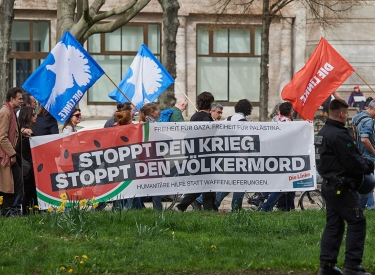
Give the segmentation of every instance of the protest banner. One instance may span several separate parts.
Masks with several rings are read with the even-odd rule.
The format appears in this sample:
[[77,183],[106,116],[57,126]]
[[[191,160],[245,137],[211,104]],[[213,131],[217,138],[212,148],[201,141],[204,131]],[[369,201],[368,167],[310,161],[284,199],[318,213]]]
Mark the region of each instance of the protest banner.
[[108,201],[116,199],[158,195],[205,192],[209,191],[250,192],[297,191],[316,189],[316,176],[313,137],[313,124],[302,121],[289,123],[255,122],[218,122],[156,123],[141,125],[128,125],[74,133],[34,137],[30,139],[40,209],[45,209],[51,205],[58,206],[60,202],[60,194],[65,193],[74,200],[95,198],[96,201]]

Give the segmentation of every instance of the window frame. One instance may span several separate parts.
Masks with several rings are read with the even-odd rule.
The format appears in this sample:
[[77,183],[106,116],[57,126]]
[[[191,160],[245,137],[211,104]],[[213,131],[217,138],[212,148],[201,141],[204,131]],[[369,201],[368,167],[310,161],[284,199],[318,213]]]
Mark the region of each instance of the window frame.
[[[131,56],[135,57],[138,51],[107,51],[105,48],[105,33],[100,33],[100,52],[90,52],[89,40],[87,40],[87,49],[89,54],[93,56],[97,55],[104,56],[102,55],[109,56]],[[160,33],[160,38],[159,45],[160,53],[156,54],[152,53],[161,61],[162,51],[162,24],[157,22],[136,22],[132,23],[128,23],[122,27],[129,26],[143,26],[143,43],[148,46],[148,25],[159,25]],[[89,93],[90,95],[90,88],[87,91],[87,105],[107,105],[112,106],[117,104],[117,102],[94,101],[90,101]],[[113,90],[115,87],[113,85]]]
[[[229,58],[234,57],[259,58],[261,58],[261,53],[255,55],[255,37],[256,29],[263,27],[259,24],[256,25],[252,24],[241,25],[223,24],[217,24],[213,25],[212,24],[201,24],[197,24],[196,27],[196,81],[196,97],[201,93],[197,90],[198,88],[198,59],[201,57],[223,57],[228,58],[228,64],[229,62]],[[249,30],[250,34],[250,53],[214,53],[214,30],[218,29],[227,29],[229,35],[229,30],[234,29],[244,29]],[[206,27],[209,33],[208,38],[208,54],[202,54],[198,53],[198,27]],[[230,100],[229,84],[229,80],[227,84],[228,87],[227,92],[227,96],[228,100],[216,100],[214,101],[222,103],[226,106],[233,106],[237,103]],[[252,102],[253,106],[259,106],[259,99],[258,101]]]

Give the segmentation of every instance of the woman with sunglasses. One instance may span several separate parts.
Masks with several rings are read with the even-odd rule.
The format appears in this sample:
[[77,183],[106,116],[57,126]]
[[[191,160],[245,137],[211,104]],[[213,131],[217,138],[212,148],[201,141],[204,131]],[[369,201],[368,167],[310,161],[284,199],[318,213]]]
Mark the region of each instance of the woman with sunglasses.
[[[19,144],[19,152],[21,152],[22,159],[23,163],[23,169],[29,168],[27,175],[25,170],[23,174],[24,186],[24,194],[22,202],[22,214],[25,215],[29,213],[34,207],[38,205],[36,191],[36,187],[33,168],[32,165],[33,165],[31,151],[29,137],[22,136],[22,140]],[[18,121],[21,128],[27,129],[33,129],[36,121],[36,115],[35,110],[31,107],[27,106],[20,109]],[[35,136],[32,133],[31,136]]]
[[62,132],[65,133],[77,132],[76,128],[77,124],[81,122],[81,110],[75,107],[71,115],[67,121],[63,124]]

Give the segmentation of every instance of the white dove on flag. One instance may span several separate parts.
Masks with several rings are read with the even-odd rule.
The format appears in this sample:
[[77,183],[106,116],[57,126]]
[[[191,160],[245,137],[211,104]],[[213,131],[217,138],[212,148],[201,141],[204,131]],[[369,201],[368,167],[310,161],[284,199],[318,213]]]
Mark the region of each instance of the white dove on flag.
[[52,49],[51,54],[54,56],[55,62],[53,65],[47,65],[46,69],[51,71],[56,74],[56,81],[45,107],[47,110],[52,105],[57,97],[65,92],[67,88],[72,88],[74,85],[74,79],[79,86],[87,85],[90,82],[91,78],[90,66],[88,65],[89,61],[82,52],[73,46],[69,45],[67,47],[64,43],[60,42]]
[[174,82],[173,78],[158,60],[146,46],[147,45],[142,44],[130,67],[119,84],[119,88],[112,91],[108,96],[113,99],[122,104],[127,101],[131,101],[139,110],[145,103],[153,102],[166,89]]
[[161,81],[162,83],[162,77],[161,70],[157,64],[150,58],[145,56],[137,55],[134,60],[135,61],[131,64],[131,68],[133,72],[142,72],[142,75],[134,74],[126,81],[135,85],[135,91],[134,96],[131,101],[136,105],[143,101],[143,92],[142,87],[148,96],[149,95],[153,94],[162,86]]

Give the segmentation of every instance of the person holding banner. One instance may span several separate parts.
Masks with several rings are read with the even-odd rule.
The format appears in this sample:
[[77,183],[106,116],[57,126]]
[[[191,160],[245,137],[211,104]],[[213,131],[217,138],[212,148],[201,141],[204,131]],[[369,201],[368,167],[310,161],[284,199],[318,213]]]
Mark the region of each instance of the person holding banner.
[[[209,92],[205,91],[198,95],[197,100],[197,107],[199,111],[194,114],[189,121],[214,121],[210,113],[212,103],[214,102],[214,96]],[[180,203],[174,207],[176,211],[185,211],[189,205],[195,201],[200,195],[200,193],[193,193],[189,194],[186,194]],[[213,210],[217,211],[218,210],[214,203],[215,201],[215,196],[216,196],[215,192],[207,192],[202,194],[203,196],[203,210]]]
[[[359,204],[358,195],[357,191],[361,186],[364,174],[373,172],[374,168],[374,162],[367,159],[363,158],[355,146],[354,141],[345,127],[347,119],[349,106],[344,100],[334,99],[329,106],[329,116],[325,124],[315,137],[316,162],[318,173],[323,177],[322,188],[322,195],[326,203],[326,225],[321,239],[320,262],[320,267],[318,275],[330,275],[334,274],[357,275],[372,275],[365,271],[361,265],[364,249],[364,245],[366,234],[366,219]],[[345,222],[347,223],[346,242],[346,248],[343,273],[336,267],[337,259],[345,231]]]
[[355,84],[353,92],[350,95],[348,101],[349,106],[354,107],[359,107],[359,111],[362,112],[364,108],[365,104],[365,100],[358,101],[357,102],[355,97],[363,97],[363,93],[360,90],[359,86]]
[[[159,116],[159,111],[157,105],[154,103],[147,103],[140,109],[139,118],[139,122],[146,123],[152,123],[156,122]],[[152,198],[153,208],[157,210],[162,210],[162,196],[152,196]],[[143,203],[142,201],[142,206],[144,207]]]
[[[9,216],[11,208],[17,198],[17,194],[22,193],[23,185],[21,165],[21,159],[17,156],[16,147],[19,137],[19,129],[16,116],[14,109],[19,108],[22,102],[22,89],[16,87],[8,89],[6,96],[6,100],[3,104],[3,106],[0,110],[0,194],[3,198],[3,202],[1,212],[2,216]],[[32,132],[30,129],[21,129],[22,134],[27,133],[29,137]]]
[[188,106],[188,102],[186,98],[178,98],[175,105],[170,109],[173,111],[173,112],[170,117],[170,122],[183,122],[185,121],[182,115],[182,112],[184,112]]

